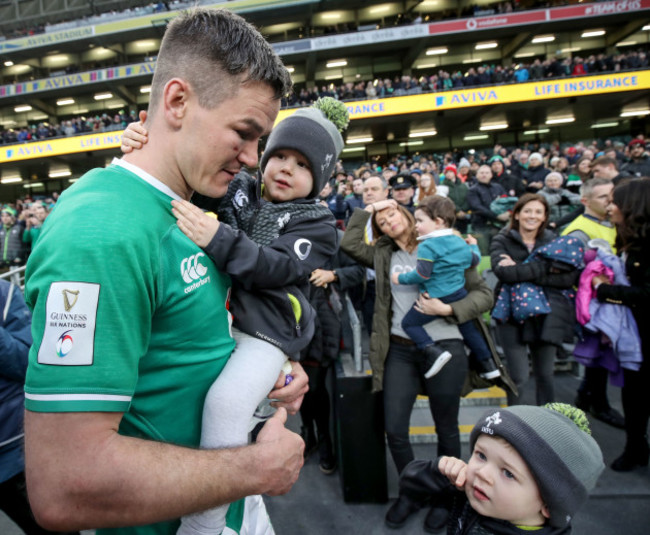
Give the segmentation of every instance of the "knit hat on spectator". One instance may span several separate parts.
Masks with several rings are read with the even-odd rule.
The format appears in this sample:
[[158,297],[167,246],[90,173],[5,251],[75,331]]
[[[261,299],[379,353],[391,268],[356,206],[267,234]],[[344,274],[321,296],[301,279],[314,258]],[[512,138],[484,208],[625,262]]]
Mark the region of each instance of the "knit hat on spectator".
[[476,424],[470,435],[470,446],[472,451],[477,440],[481,434],[503,438],[521,455],[536,480],[541,497],[550,513],[549,524],[559,529],[568,526],[573,515],[587,499],[589,491],[593,489],[604,468],[602,453],[598,445],[591,435],[589,424],[584,412],[570,405],[559,403],[550,403],[542,407],[534,406],[514,406],[486,412]]
[[541,163],[539,164],[543,164],[543,159],[542,155],[538,152],[535,152],[530,154],[529,159],[528,158],[529,163],[534,160],[537,160]]
[[330,97],[324,97],[318,99],[311,107],[300,109],[279,123],[273,129],[268,138],[265,149],[260,162],[260,167],[263,172],[270,157],[279,150],[286,149],[294,150],[305,156],[309,162],[313,179],[313,187],[307,198],[312,199],[316,197],[323,188],[325,183],[330,177],[335,168],[338,157],[345,144],[341,135],[349,123],[349,116],[346,106],[339,101]]
[[495,161],[500,161],[502,164],[503,162],[503,157],[502,157],[499,155],[494,155],[489,159],[488,163],[491,164]]
[[635,138],[628,143],[628,147],[631,148],[637,145],[639,145],[645,148],[646,144],[644,140],[643,139]]
[[443,171],[445,175],[448,171],[453,171],[456,176],[457,174],[457,168],[455,164],[451,163],[447,164]]
[[465,158],[461,158],[459,163],[458,165],[458,169],[465,168],[463,167],[470,168],[470,164],[468,160]]
[[5,213],[15,218],[17,214],[16,210],[12,208],[7,206],[7,207],[2,208],[1,213]]

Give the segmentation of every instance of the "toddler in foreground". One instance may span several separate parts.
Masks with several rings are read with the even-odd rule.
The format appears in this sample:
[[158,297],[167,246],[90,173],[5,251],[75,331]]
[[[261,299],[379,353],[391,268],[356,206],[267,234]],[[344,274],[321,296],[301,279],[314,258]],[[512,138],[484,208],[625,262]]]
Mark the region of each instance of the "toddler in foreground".
[[557,535],[570,533],[572,517],[589,496],[604,468],[601,449],[591,436],[588,421],[583,411],[567,404],[554,403],[543,406],[514,406],[485,412],[470,434],[471,457],[468,463],[452,457],[441,457],[434,461],[414,460],[401,473],[399,498],[386,514],[386,523],[392,527],[399,527],[427,500],[437,501],[452,496],[453,502],[447,535],[491,534],[496,535],[510,535],[533,532],[537,535]]

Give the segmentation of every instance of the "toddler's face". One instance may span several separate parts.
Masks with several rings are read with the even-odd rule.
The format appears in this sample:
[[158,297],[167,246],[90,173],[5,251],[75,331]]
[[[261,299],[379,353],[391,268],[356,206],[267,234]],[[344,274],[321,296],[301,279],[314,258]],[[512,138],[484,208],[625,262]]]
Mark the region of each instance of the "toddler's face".
[[465,492],[470,504],[475,511],[484,516],[508,521],[517,526],[542,526],[549,515],[540,495],[537,484],[525,461],[511,445],[503,439],[482,434],[477,440],[470,460],[467,466]]
[[308,197],[313,187],[313,179],[309,162],[305,156],[293,149],[282,149],[275,152],[268,160],[263,175],[264,188],[263,199],[272,202],[284,202]]
[[419,236],[423,236],[435,230],[446,228],[444,224],[440,218],[431,219],[427,213],[422,210],[417,209],[414,214],[416,222],[416,229]]

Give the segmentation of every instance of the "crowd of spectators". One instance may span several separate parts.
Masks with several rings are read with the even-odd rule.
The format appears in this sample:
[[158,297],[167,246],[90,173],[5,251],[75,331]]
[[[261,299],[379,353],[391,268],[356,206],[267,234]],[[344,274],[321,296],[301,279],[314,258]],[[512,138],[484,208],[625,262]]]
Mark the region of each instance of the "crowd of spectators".
[[123,130],[130,123],[137,120],[137,114],[133,109],[129,114],[122,110],[117,113],[113,114],[104,113],[90,117],[81,116],[55,123],[41,122],[24,127],[4,129],[0,130],[0,144],[8,144],[35,142],[53,138],[68,137],[79,135]]
[[503,226],[516,199],[526,193],[538,193],[545,197],[550,207],[550,228],[559,229],[574,210],[580,206],[579,193],[581,185],[594,176],[602,176],[601,168],[603,160],[617,172],[607,174],[609,179],[631,177],[650,176],[650,147],[641,136],[627,141],[607,139],[601,142],[595,140],[561,145],[555,141],[549,145],[527,144],[520,147],[495,146],[492,151],[450,151],[443,154],[417,154],[413,156],[396,156],[385,162],[368,162],[352,170],[339,169],[331,195],[339,195],[345,201],[330,205],[338,219],[345,221],[360,202],[363,185],[356,182],[379,173],[388,183],[395,175],[411,175],[412,189],[398,201],[411,208],[417,206],[423,178],[426,178],[426,192],[450,197],[456,205],[457,213],[456,227],[462,232],[474,232],[479,234],[479,245],[483,253],[487,253],[491,239]]
[[[87,14],[75,20],[69,20],[65,18],[58,20],[52,20],[53,14],[48,15],[48,22],[44,22],[30,26],[24,26],[5,32],[1,38],[11,39],[50,32],[86,25],[103,23],[114,19],[135,17],[165,11],[184,9],[195,4],[212,4],[210,0],[200,0],[196,2],[175,0],[160,2],[144,2],[139,6],[130,7],[120,11],[113,9],[100,12],[94,2],[88,2]],[[382,19],[377,25],[377,29],[384,27],[419,23],[425,21],[475,17],[551,7],[555,7],[569,4],[567,0],[547,1],[532,0],[516,1],[507,0],[479,6],[469,5],[452,9],[447,9],[423,16],[412,16],[408,13],[401,13],[394,17]],[[352,24],[337,25],[324,28],[324,34],[341,33],[366,29]],[[312,32],[308,28],[304,33],[306,37],[313,37]]]
[[[552,78],[647,68],[648,58],[646,50],[633,50],[623,54],[594,54],[584,59],[577,56],[560,61],[552,58],[543,61],[536,59],[530,64],[523,63],[506,67],[498,65],[484,65],[469,68],[466,72],[457,71],[451,73],[441,69],[435,74],[416,76],[405,75],[346,83],[337,86],[333,84],[303,88],[296,87],[294,92],[282,102],[282,107],[309,106],[320,97],[330,96],[343,101],[382,98],[441,91],[480,86],[541,80]],[[83,116],[75,117],[59,122],[43,122],[20,127],[0,130],[0,143],[7,144],[39,141],[49,138],[110,131],[124,129],[138,114],[133,110],[128,114],[122,111],[113,115],[107,112],[90,117]]]
[[308,106],[320,97],[330,96],[343,100],[355,100],[381,98],[482,86],[543,80],[562,77],[604,73],[647,68],[648,64],[647,50],[639,49],[622,53],[608,54],[602,53],[592,54],[584,58],[577,56],[560,59],[553,57],[545,60],[535,59],[530,63],[511,64],[507,66],[485,64],[475,67],[470,67],[464,72],[459,70],[450,72],[441,68],[435,73],[417,76],[405,75],[344,83],[338,86],[333,85],[317,87],[297,87],[295,91],[283,104],[287,106]]

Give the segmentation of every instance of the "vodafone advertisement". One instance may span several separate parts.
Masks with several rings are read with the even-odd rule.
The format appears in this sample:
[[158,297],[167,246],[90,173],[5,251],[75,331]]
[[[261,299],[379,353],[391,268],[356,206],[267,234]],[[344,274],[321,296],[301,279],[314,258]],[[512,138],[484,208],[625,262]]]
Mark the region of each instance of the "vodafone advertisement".
[[472,31],[502,27],[523,25],[607,15],[627,13],[650,9],[650,0],[618,0],[620,1],[601,2],[548,9],[485,16],[459,20],[453,20],[429,24],[429,35],[436,35],[459,32],[466,30]]

